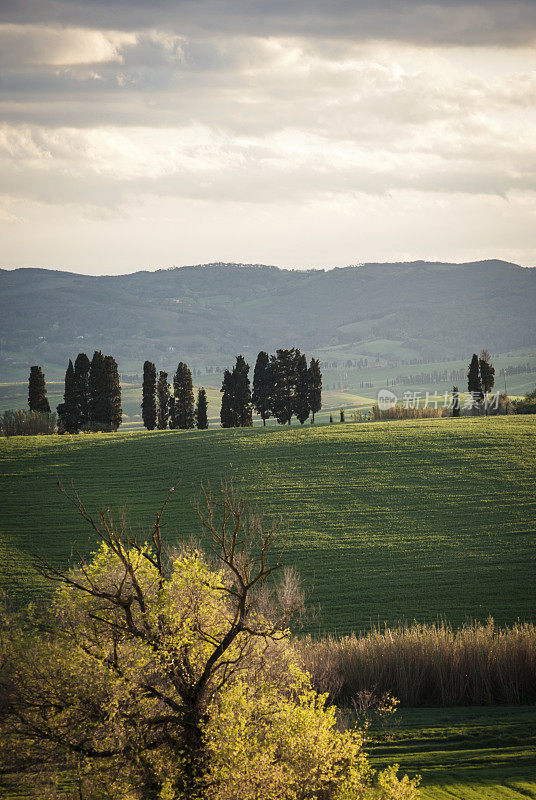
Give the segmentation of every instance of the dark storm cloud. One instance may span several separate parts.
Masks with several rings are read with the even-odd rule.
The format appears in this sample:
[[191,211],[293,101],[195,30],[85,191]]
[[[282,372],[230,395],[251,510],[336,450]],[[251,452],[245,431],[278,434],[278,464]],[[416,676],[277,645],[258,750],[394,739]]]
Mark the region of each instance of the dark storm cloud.
[[144,0],[2,0],[2,19],[6,22],[50,24],[66,24],[126,30],[155,27],[190,35],[203,31],[214,33],[265,36],[300,36],[346,38],[354,40],[387,39],[423,45],[437,44],[456,45],[497,45],[511,47],[529,44],[536,39],[536,3],[532,0],[431,0],[427,3],[420,0],[277,0],[159,0],[152,2]]

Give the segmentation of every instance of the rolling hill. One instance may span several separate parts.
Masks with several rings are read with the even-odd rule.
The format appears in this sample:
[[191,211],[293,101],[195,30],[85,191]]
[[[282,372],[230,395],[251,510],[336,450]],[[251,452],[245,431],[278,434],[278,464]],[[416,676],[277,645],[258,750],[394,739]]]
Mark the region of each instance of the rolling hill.
[[321,611],[309,629],[344,633],[400,620],[433,621],[441,617],[456,625],[469,618],[484,620],[491,614],[499,624],[534,618],[535,574],[534,566],[536,417],[531,415],[349,424],[198,431],[176,431],[0,438],[0,490],[3,501],[0,528],[0,589],[26,600],[43,590],[31,569],[30,552],[41,552],[57,563],[65,564],[74,548],[85,553],[96,547],[91,531],[57,490],[57,478],[73,482],[93,514],[109,506],[117,516],[122,508],[140,539],[149,532],[157,509],[173,483],[180,482],[166,517],[166,534],[172,541],[200,536],[200,525],[192,504],[199,495],[202,481],[217,488],[222,479],[232,479],[270,519],[276,520],[285,563],[296,567],[307,589],[309,605]]
[[9,380],[26,377],[29,363],[42,363],[49,377],[63,377],[68,358],[83,350],[101,349],[115,355],[122,371],[140,371],[143,360],[149,357],[161,368],[174,368],[180,357],[195,366],[227,365],[239,351],[252,361],[259,350],[295,345],[322,358],[344,358],[346,354],[402,359],[444,360],[462,357],[484,346],[496,353],[536,344],[536,270],[494,260],[465,264],[424,263],[372,264],[329,270],[294,271],[256,265],[211,264],[104,277],[96,277],[43,269],[0,270],[0,379]]

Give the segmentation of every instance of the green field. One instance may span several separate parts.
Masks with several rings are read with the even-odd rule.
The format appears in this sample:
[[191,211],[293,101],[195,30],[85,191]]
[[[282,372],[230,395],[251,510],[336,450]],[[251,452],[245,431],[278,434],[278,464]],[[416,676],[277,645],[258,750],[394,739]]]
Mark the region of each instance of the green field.
[[231,478],[249,493],[267,515],[278,519],[285,562],[296,565],[309,592],[309,602],[321,610],[311,629],[347,632],[402,619],[430,621],[443,616],[456,625],[468,618],[486,619],[490,613],[500,624],[535,617],[535,494],[536,417],[471,418],[260,429],[148,432],[0,439],[2,497],[0,583],[23,600],[43,590],[30,568],[29,551],[43,552],[56,561],[65,563],[73,547],[88,552],[95,541],[56,488],[57,477],[74,482],[90,509],[125,508],[134,529],[148,530],[155,510],[173,483],[181,481],[167,519],[169,538],[197,536],[200,528],[190,501],[197,497],[202,479],[216,486],[221,478]]
[[375,767],[383,767],[391,763],[399,763],[403,772],[422,775],[421,800],[525,800],[536,797],[536,707],[512,707],[432,709],[402,709],[393,716],[385,730],[371,732],[372,742],[368,748]]

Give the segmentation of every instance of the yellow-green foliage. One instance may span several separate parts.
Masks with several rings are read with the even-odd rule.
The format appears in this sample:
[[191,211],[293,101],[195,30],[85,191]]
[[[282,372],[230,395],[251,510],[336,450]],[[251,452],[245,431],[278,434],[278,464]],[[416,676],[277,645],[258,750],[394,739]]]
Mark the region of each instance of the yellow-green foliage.
[[326,706],[326,696],[317,694],[310,686],[308,676],[296,667],[292,667],[292,682],[284,694],[277,685],[263,684],[257,687],[240,681],[222,696],[206,732],[210,755],[210,773],[214,786],[210,796],[217,800],[253,800],[261,796],[265,800],[296,800],[303,797],[314,797],[328,790],[332,798],[345,798],[351,787],[362,791],[372,774],[362,750],[363,739],[357,731],[337,731],[335,708]]
[[[49,789],[30,778],[28,791],[45,798],[52,785],[60,798],[113,796],[119,800],[193,800],[353,800],[358,799],[413,800],[418,781],[398,780],[393,769],[374,775],[363,752],[363,737],[358,731],[339,729],[336,709],[312,688],[308,674],[301,668],[284,629],[278,636],[254,636],[249,631],[269,628],[260,611],[247,617],[242,630],[216,662],[197,717],[192,716],[192,694],[188,694],[234,623],[231,597],[236,590],[235,574],[211,567],[199,552],[190,549],[173,558],[167,575],[155,567],[153,551],[147,546],[129,547],[117,539],[102,545],[91,561],[71,571],[55,596],[51,615],[43,625],[31,615],[22,625],[6,614],[0,630],[0,653],[6,689],[0,727],[0,753],[8,770],[39,763],[46,765],[40,777]],[[190,725],[201,720],[202,773],[189,780],[191,760]],[[72,776],[63,789],[57,787],[65,770]]]

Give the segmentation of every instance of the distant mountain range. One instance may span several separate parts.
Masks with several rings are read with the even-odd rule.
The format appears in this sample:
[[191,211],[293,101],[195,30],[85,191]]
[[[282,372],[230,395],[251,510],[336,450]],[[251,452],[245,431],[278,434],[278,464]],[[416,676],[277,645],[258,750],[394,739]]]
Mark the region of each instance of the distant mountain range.
[[339,269],[295,271],[260,265],[210,264],[106,277],[96,277],[43,269],[0,270],[0,376],[3,381],[26,377],[28,364],[43,364],[49,377],[63,376],[68,358],[83,350],[90,354],[97,348],[116,357],[123,372],[141,371],[144,359],[154,360],[159,368],[175,368],[178,359],[199,367],[229,365],[236,354],[243,353],[251,360],[261,348],[273,352],[277,347],[298,346],[307,353],[330,359],[378,355],[393,360],[420,358],[427,360],[461,358],[484,347],[496,353],[536,344],[536,270],[497,260],[461,264],[417,262],[405,263],[373,263]]

